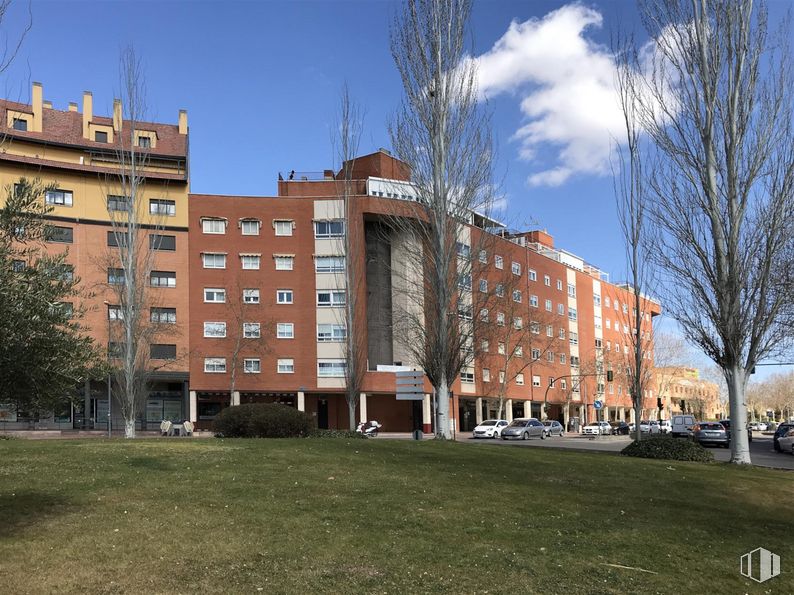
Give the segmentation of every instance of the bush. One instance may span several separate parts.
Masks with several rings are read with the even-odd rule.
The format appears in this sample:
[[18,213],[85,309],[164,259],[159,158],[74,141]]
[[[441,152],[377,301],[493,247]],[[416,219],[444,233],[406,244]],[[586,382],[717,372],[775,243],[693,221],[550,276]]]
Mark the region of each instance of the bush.
[[634,441],[621,451],[621,455],[644,458],[657,459],[668,459],[682,461],[707,462],[713,462],[714,458],[712,453],[699,444],[689,440],[667,436],[652,436],[638,442]]
[[275,403],[250,403],[226,408],[219,413],[213,422],[213,427],[216,437],[281,438],[307,436],[312,428],[312,420],[306,413],[289,406]]
[[323,438],[346,439],[365,439],[364,433],[348,430],[318,429],[312,429],[306,437],[313,438]]

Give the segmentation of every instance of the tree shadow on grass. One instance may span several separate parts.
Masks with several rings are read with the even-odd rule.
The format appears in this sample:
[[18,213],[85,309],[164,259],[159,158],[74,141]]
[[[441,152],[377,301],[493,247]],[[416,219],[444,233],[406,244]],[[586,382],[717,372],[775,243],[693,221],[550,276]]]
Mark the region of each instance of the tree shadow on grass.
[[26,491],[22,490],[12,493],[0,494],[0,538],[6,538],[27,530],[35,526],[46,522],[50,519],[60,516],[75,509],[76,505],[73,501],[61,495],[38,491]]
[[173,462],[161,457],[135,457],[128,460],[125,462],[131,467],[132,467],[156,471],[167,471],[171,472],[179,470],[179,467]]

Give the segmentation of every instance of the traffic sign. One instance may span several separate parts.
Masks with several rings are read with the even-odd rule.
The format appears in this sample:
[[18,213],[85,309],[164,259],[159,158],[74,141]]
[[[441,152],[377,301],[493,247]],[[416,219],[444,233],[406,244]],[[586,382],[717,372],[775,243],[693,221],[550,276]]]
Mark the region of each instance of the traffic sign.
[[424,400],[424,375],[423,371],[396,371],[396,400]]
[[595,400],[593,405],[596,410],[598,410],[602,409],[603,405],[603,402],[599,400]]

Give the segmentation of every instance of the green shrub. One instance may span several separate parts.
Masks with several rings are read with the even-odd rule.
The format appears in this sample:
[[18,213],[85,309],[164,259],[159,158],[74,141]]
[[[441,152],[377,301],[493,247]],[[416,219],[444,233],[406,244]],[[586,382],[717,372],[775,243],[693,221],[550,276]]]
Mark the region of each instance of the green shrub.
[[349,430],[319,429],[312,429],[306,437],[313,438],[357,439],[362,439],[366,438],[363,433]]
[[707,462],[713,462],[714,458],[712,453],[699,444],[689,440],[667,436],[652,436],[638,442],[634,441],[621,451],[621,455],[644,458],[657,459],[668,459],[682,461]]
[[274,403],[249,403],[224,409],[218,414],[213,422],[213,427],[216,437],[281,438],[307,436],[312,428],[312,421],[309,415],[290,406]]

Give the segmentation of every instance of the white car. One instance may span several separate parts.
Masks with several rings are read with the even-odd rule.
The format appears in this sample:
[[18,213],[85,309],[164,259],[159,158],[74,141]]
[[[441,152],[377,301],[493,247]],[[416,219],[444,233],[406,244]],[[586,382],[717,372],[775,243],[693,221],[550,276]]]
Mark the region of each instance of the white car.
[[509,422],[506,420],[489,419],[482,422],[474,428],[472,436],[474,438],[496,438],[500,437],[502,429],[508,426]]
[[671,420],[663,420],[659,422],[660,426],[660,430],[662,434],[671,434],[672,432],[672,424]]
[[610,435],[612,429],[609,423],[610,422],[602,421],[591,422],[591,423],[584,427],[584,435]]
[[672,419],[672,436],[677,437],[692,437],[692,429],[697,423],[693,415],[686,414],[682,414],[680,415],[674,415]]
[[768,430],[768,424],[765,422],[758,422],[757,425],[757,430],[763,432]]
[[790,429],[784,436],[781,436],[778,440],[778,444],[780,448],[779,452],[791,454],[794,454],[794,429]]

